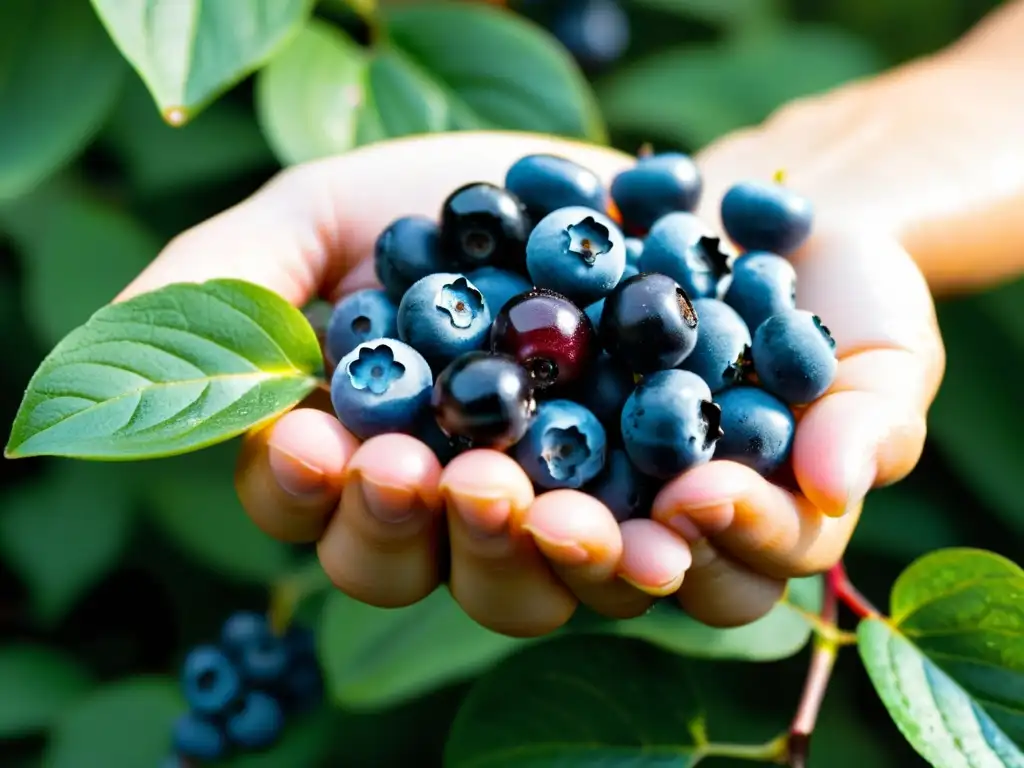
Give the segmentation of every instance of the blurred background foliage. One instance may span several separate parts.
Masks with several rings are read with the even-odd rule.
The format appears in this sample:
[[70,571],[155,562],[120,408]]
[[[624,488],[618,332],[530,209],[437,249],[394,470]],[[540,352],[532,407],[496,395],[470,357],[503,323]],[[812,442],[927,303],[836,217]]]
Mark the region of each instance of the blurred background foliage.
[[[430,12],[409,1],[384,30],[360,20],[358,3],[324,0],[259,74],[220,73],[235,85],[220,96],[193,82],[199,94],[180,93],[198,112],[184,127],[170,127],[85,0],[6,0],[0,7],[0,340],[0,422],[10,423],[29,375],[54,343],[112,297],[172,236],[242,199],[287,164],[394,135],[469,127],[513,127],[588,137],[632,151],[643,142],[692,152],[731,129],[760,121],[783,102],[939,49],[997,4],[982,0],[621,0],[629,37],[613,30],[606,53],[576,46],[579,68],[534,23],[564,32],[555,0],[515,4],[516,21],[487,8]],[[233,444],[192,456],[128,466],[36,460],[0,463],[0,765],[69,768],[143,768],[163,752],[170,721],[180,707],[172,676],[187,646],[211,637],[230,610],[267,606],[267,587],[299,569],[297,586],[308,580],[308,553],[270,541],[246,521],[232,490]],[[866,595],[883,604],[894,577],[915,557],[937,547],[966,544],[1018,556],[1024,539],[1024,502],[1018,486],[1024,453],[1024,400],[1012,363],[1024,353],[1024,291],[1019,281],[983,294],[941,302],[940,319],[949,354],[947,378],[931,415],[929,444],[920,466],[903,484],[871,494],[847,564]],[[327,670],[338,706],[294,728],[277,751],[231,764],[275,767],[437,765],[454,715],[472,677],[521,644],[476,628],[441,594],[404,611],[379,611],[330,594],[323,606],[321,635],[333,644]],[[811,764],[825,768],[922,765],[889,721],[853,654],[844,654],[826,702]],[[709,709],[729,740],[767,739],[787,724],[806,662],[807,651],[772,663],[701,661],[696,672],[711,681]],[[693,627],[660,643],[684,652],[703,636]],[[276,10],[304,19],[310,4],[284,1]],[[780,614],[772,628],[784,644],[793,641]],[[315,619],[321,602],[312,600],[303,607]],[[657,627],[639,633],[658,642]]]

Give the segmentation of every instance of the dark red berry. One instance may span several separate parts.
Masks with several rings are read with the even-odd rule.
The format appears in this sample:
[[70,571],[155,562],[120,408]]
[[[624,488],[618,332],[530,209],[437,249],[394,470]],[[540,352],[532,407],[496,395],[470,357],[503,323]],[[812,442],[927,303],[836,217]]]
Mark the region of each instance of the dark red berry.
[[492,351],[511,355],[530,373],[535,389],[542,390],[576,381],[585,373],[600,351],[595,329],[587,315],[565,296],[547,289],[535,288],[510,300],[492,323],[490,342]]
[[451,193],[442,206],[440,226],[440,248],[445,257],[453,260],[465,269],[476,269],[487,265],[507,268],[521,272],[525,269],[525,247],[529,232],[529,223],[525,207],[517,197],[506,189],[489,183],[479,182],[465,185]]

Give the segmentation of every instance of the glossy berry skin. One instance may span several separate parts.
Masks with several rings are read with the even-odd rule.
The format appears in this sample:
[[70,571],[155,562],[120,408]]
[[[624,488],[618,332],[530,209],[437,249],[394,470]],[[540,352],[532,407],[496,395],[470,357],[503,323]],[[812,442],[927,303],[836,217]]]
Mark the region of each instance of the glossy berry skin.
[[699,319],[696,346],[680,367],[698,375],[706,382],[713,394],[735,384],[741,376],[740,360],[751,343],[751,336],[746,324],[733,308],[718,299],[696,299],[693,303]]
[[769,317],[795,308],[797,275],[791,263],[783,257],[765,252],[750,252],[739,257],[734,263],[724,299],[744,320],[752,333]]
[[328,322],[326,332],[326,349],[328,357],[332,362],[338,361],[360,344],[377,338],[394,338],[397,333],[397,306],[383,290],[365,289],[351,294],[343,298],[336,304]]
[[767,251],[782,255],[787,255],[801,246],[810,233],[813,219],[813,209],[808,199],[781,185],[773,182],[747,181],[735,185],[726,192],[721,203],[721,219],[723,227],[733,242],[747,251]]
[[578,489],[588,483],[602,471],[606,460],[607,446],[605,430],[597,418],[583,406],[572,401],[559,399],[540,403],[535,419],[524,437],[515,447],[514,456],[537,487],[546,489],[569,488]]
[[574,398],[594,414],[605,427],[608,442],[617,442],[620,437],[620,416],[623,405],[635,388],[634,374],[606,353],[602,353],[596,360],[583,380],[577,386]]
[[486,182],[476,182],[459,187],[446,199],[442,207],[440,229],[440,244],[442,252],[454,260],[460,268],[470,270],[489,264],[522,272],[525,246],[529,231],[530,223],[524,206],[516,196],[504,188]]
[[239,709],[227,720],[226,729],[229,741],[243,749],[256,750],[266,748],[278,740],[284,725],[284,713],[279,703],[273,696],[261,691],[250,691],[243,701]]
[[724,269],[724,256],[716,263],[718,243],[711,230],[701,219],[690,213],[678,212],[666,215],[655,223],[646,239],[640,261],[641,272],[656,272],[669,276],[681,286],[691,298],[715,297],[718,278]]
[[806,404],[814,401],[828,390],[836,375],[838,363],[835,353],[835,343],[829,331],[813,313],[803,310],[792,310],[772,317],[759,326],[753,337],[751,351],[755,372],[761,386],[790,405]]
[[539,391],[572,383],[584,375],[600,351],[596,333],[590,320],[584,312],[564,296],[545,289],[534,289],[510,301],[494,320],[490,335],[490,347],[493,352],[505,354],[517,360],[529,373],[535,389]]
[[508,301],[513,297],[528,291],[533,287],[531,281],[519,274],[494,267],[483,267],[466,274],[467,279],[482,293],[491,313],[492,317],[498,314]]
[[179,717],[174,724],[172,737],[173,749],[180,757],[192,760],[215,761],[224,757],[228,749],[227,739],[223,731],[214,723],[191,711]]
[[375,244],[374,255],[374,265],[376,276],[392,301],[397,304],[407,289],[418,280],[434,272],[448,271],[452,264],[443,257],[439,245],[439,227],[434,219],[420,215],[398,217],[382,231]]
[[622,522],[631,518],[648,516],[653,498],[654,482],[636,469],[623,450],[617,449],[609,453],[605,469],[583,490],[607,506],[617,521]]
[[486,343],[492,316],[482,292],[463,275],[452,273],[436,273],[420,280],[405,293],[399,306],[397,321],[399,338],[417,350],[436,372],[461,354],[482,348]]
[[733,387],[719,394],[715,400],[722,412],[722,428],[725,434],[716,445],[714,458],[729,460],[746,465],[764,476],[770,476],[782,466],[789,457],[795,431],[795,421],[789,407],[780,400],[764,390],[749,386]]
[[528,273],[534,285],[552,290],[566,296],[582,307],[607,295],[620,281],[626,262],[624,236],[612,220],[604,214],[592,209],[581,207],[567,207],[555,211],[540,221],[530,235],[526,248]]
[[181,672],[181,682],[184,696],[191,709],[198,714],[213,716],[221,714],[242,695],[242,677],[232,662],[224,652],[214,646],[202,645],[191,650],[184,660]]
[[632,266],[639,272],[640,270],[640,261],[644,248],[644,240],[634,237],[627,237],[625,241],[626,253],[626,259],[627,267]]
[[568,0],[559,7],[550,27],[556,37],[585,70],[594,71],[613,63],[621,57],[628,46],[630,37],[630,26],[628,17],[617,0]]
[[512,357],[482,352],[470,352],[453,361],[439,376],[433,390],[432,405],[437,422],[443,432],[453,438],[463,447],[476,447],[503,450],[518,442],[528,430],[535,411],[535,404],[529,375]]
[[233,659],[238,660],[245,649],[251,645],[260,642],[270,631],[269,624],[265,615],[256,611],[237,611],[229,616],[222,625],[220,636],[220,644],[224,651]]
[[700,202],[703,186],[702,178],[697,166],[689,156],[679,153],[662,153],[639,158],[635,166],[619,173],[612,182],[611,195],[622,216],[624,229],[631,233],[646,233],[658,220],[671,213],[678,212],[692,212]]
[[600,339],[605,350],[634,373],[644,374],[676,367],[692,352],[697,342],[698,330],[698,315],[685,291],[670,277],[653,273],[642,273],[625,281],[606,299],[599,331]]
[[644,378],[626,402],[621,415],[621,426],[625,451],[638,470],[649,476],[666,480],[711,460],[717,440],[721,437],[720,410],[712,401],[712,395],[706,383],[697,375],[687,371],[670,370],[656,372]]
[[413,434],[420,418],[429,405],[433,379],[430,367],[420,354],[403,342],[392,339],[382,339],[361,344],[341,360],[332,377],[331,386],[331,400],[339,421],[361,441],[377,435],[394,432]]
[[535,223],[559,208],[580,206],[604,211],[606,204],[606,193],[600,178],[592,171],[566,158],[548,154],[532,154],[519,159],[508,170],[505,180],[505,188],[514,194],[524,205],[531,221]]

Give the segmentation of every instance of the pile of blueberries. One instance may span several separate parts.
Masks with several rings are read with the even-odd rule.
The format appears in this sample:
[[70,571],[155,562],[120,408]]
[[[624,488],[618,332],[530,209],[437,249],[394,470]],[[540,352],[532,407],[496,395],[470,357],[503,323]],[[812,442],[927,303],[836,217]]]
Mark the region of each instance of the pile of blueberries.
[[166,760],[165,768],[191,768],[197,764],[220,760],[233,753],[264,750],[277,742],[285,725],[287,717],[311,710],[322,702],[323,682],[316,656],[313,632],[294,623],[284,634],[275,633],[264,615],[241,610],[230,616],[222,626],[219,643],[197,646],[188,653],[181,668],[181,685],[189,710],[176,721],[173,733],[173,755]]
[[604,502],[619,520],[646,515],[662,482],[713,458],[736,460],[771,478],[786,467],[794,435],[793,408],[813,402],[830,387],[837,369],[834,340],[816,315],[795,307],[796,272],[785,256],[799,247],[811,232],[812,212],[809,202],[777,180],[741,182],[728,190],[721,203],[721,225],[741,253],[726,254],[721,238],[695,213],[704,186],[697,166],[687,155],[646,153],[605,188],[595,173],[565,158],[540,154],[523,157],[509,168],[503,186],[473,182],[452,192],[438,217],[404,216],[389,224],[375,244],[375,270],[383,289],[365,289],[343,298],[335,306],[326,330],[326,358],[336,364],[331,381],[332,402],[339,420],[361,440],[392,431],[414,435],[432,447],[443,464],[470,447],[508,451],[540,489],[580,488]]

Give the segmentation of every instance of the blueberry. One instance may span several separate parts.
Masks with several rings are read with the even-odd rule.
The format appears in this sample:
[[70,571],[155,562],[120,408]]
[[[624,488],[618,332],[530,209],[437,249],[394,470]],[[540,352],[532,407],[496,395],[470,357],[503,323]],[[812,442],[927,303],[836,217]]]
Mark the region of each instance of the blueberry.
[[574,398],[591,411],[605,427],[609,441],[618,439],[620,434],[619,419],[623,405],[635,387],[634,374],[606,353],[597,358],[586,378],[578,388],[578,395]]
[[635,468],[624,451],[616,449],[610,452],[604,470],[586,487],[585,491],[606,505],[619,523],[635,517],[648,516],[653,498],[653,484],[651,478],[646,477]]
[[326,339],[327,355],[332,362],[336,363],[360,344],[373,339],[395,337],[397,333],[397,307],[383,290],[365,289],[351,294],[341,299],[335,306],[327,326]]
[[662,153],[640,158],[634,166],[618,174],[612,182],[611,196],[622,217],[625,229],[632,233],[644,233],[651,229],[658,220],[673,212],[692,212],[700,202],[703,186],[702,178],[697,166],[689,156],[678,153]]
[[605,463],[607,446],[605,430],[596,417],[582,405],[568,400],[550,400],[540,404],[536,417],[523,439],[515,447],[515,458],[538,487],[547,489],[566,488],[580,488],[599,474]]
[[616,0],[569,0],[559,7],[550,29],[583,68],[592,71],[606,66],[616,61],[622,56],[629,44],[630,34],[629,18]]
[[195,648],[185,657],[181,673],[181,679],[184,696],[192,710],[203,715],[218,715],[238,699],[242,692],[242,680],[239,672],[225,653],[213,646],[203,645]]
[[626,261],[627,267],[633,266],[638,272],[640,269],[640,261],[644,248],[644,240],[633,237],[628,237],[625,239],[626,257]]
[[194,713],[188,713],[179,717],[174,724],[172,740],[174,750],[180,757],[193,760],[214,761],[224,757],[228,747],[227,740],[222,730],[214,723]]
[[285,677],[289,665],[290,657],[288,646],[283,638],[269,631],[265,636],[247,646],[241,654],[240,665],[243,677],[247,682],[259,686],[277,686]]
[[440,240],[442,252],[462,268],[471,269],[491,265],[522,272],[524,267],[524,250],[529,231],[529,220],[524,206],[516,196],[507,190],[489,183],[479,182],[465,185],[454,191],[444,202],[441,213]]
[[534,388],[539,391],[572,383],[585,374],[600,350],[595,330],[588,316],[567,298],[550,290],[538,288],[518,296],[508,303],[496,318],[491,328],[490,343],[491,351],[511,355],[529,372]]
[[599,329],[606,299],[602,298],[595,302],[586,306],[585,313],[590,320],[595,329]]
[[291,663],[308,660],[317,661],[316,637],[312,630],[299,624],[290,624],[284,636],[284,640],[288,655]]
[[225,652],[235,659],[239,658],[246,647],[261,640],[271,631],[265,614],[251,611],[237,611],[229,616],[221,627],[220,643]]
[[693,467],[711,461],[717,440],[722,436],[719,407],[712,402],[712,395],[706,383],[697,375],[687,371],[667,370],[646,375],[626,402],[621,415],[621,426],[625,450],[633,464],[643,473],[659,479],[669,479]]
[[405,343],[392,339],[380,339],[359,345],[340,361],[333,375],[331,385],[331,400],[339,421],[362,441],[376,435],[392,432],[414,433],[418,420],[428,405],[433,381],[431,369],[421,355]]
[[724,435],[716,445],[714,458],[730,460],[746,465],[764,476],[770,476],[789,459],[795,428],[794,418],[786,404],[762,389],[746,386],[732,388],[721,393],[715,400],[721,409],[721,421]]
[[535,411],[535,405],[530,378],[526,370],[511,357],[481,352],[470,352],[456,359],[439,376],[433,390],[432,404],[438,425],[448,435],[456,439],[462,446],[485,447],[503,450],[519,441],[527,431]]
[[450,266],[447,260],[442,257],[439,245],[439,228],[434,220],[425,216],[403,216],[395,220],[378,235],[374,251],[374,264],[376,276],[393,302],[397,303],[408,288],[418,280],[432,273],[447,270]]
[[624,236],[612,220],[602,213],[585,207],[567,207],[555,211],[540,221],[530,235],[526,248],[528,272],[535,285],[553,290],[568,297],[583,306],[608,294],[619,282],[625,267],[625,251]]
[[762,387],[791,405],[811,403],[825,393],[834,381],[838,365],[835,353],[835,343],[827,327],[822,324],[819,317],[806,310],[791,310],[771,317],[760,325],[754,334],[751,348],[754,370]]
[[707,383],[712,393],[716,393],[737,382],[744,374],[742,361],[751,341],[751,336],[746,324],[737,312],[728,305],[716,299],[696,299],[693,304],[699,318],[696,346],[679,367],[697,374]]
[[657,272],[671,277],[693,298],[715,297],[718,278],[727,271],[727,258],[720,248],[720,242],[702,220],[690,213],[678,212],[666,215],[655,223],[644,243],[644,249],[640,259],[640,272]]
[[813,212],[810,202],[802,196],[780,184],[757,181],[747,181],[735,185],[726,192],[721,203],[721,219],[723,227],[734,243],[748,251],[766,251],[785,255],[797,249],[806,239],[811,231]]
[[789,261],[777,255],[765,252],[750,252],[741,256],[734,262],[728,288],[724,295],[724,301],[736,310],[753,333],[769,317],[796,308],[796,272]]
[[245,698],[240,707],[227,721],[226,729],[229,740],[236,745],[244,749],[257,750],[268,747],[279,738],[284,724],[284,713],[277,699],[266,693],[259,691],[251,691]]
[[642,273],[621,283],[606,300],[599,329],[600,338],[605,350],[635,373],[643,374],[678,366],[694,350],[698,335],[698,315],[686,293],[673,279],[662,274]]
[[581,206],[604,211],[607,203],[605,190],[599,177],[592,171],[566,158],[547,154],[533,154],[521,158],[510,167],[505,179],[505,188],[511,192],[524,204],[531,220],[536,223],[555,210],[571,206]]
[[467,279],[482,293],[492,315],[496,315],[512,297],[528,291],[533,287],[531,281],[516,273],[494,267],[483,267],[466,274]]
[[281,687],[282,691],[282,702],[290,713],[308,712],[314,709],[322,703],[324,694],[324,684],[322,675],[315,661],[306,660],[291,667]]
[[422,419],[414,432],[414,436],[430,448],[442,466],[445,466],[460,453],[469,447],[465,441],[446,435],[439,425],[431,409]]
[[439,370],[461,354],[479,349],[485,345],[492,318],[490,310],[482,293],[465,276],[451,273],[436,273],[420,280],[407,291],[399,306],[397,323],[400,338],[419,352],[434,370]]

